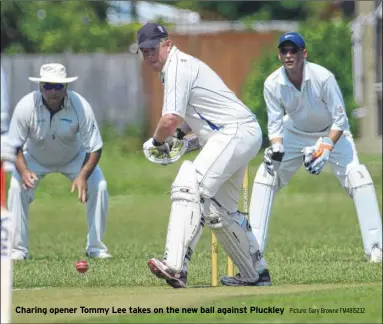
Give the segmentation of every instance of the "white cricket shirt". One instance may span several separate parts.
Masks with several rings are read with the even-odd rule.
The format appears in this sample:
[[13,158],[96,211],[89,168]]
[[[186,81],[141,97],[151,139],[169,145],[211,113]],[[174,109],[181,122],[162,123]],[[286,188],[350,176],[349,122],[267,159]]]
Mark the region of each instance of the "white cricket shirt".
[[349,130],[349,125],[342,94],[334,76],[330,71],[319,65],[305,61],[302,85],[300,90],[296,89],[294,85],[288,80],[285,70],[283,66],[272,73],[266,80],[264,84],[264,98],[266,103],[268,116],[268,133],[269,139],[277,137],[283,137],[283,117],[286,112],[296,128],[307,133],[324,131],[330,128],[337,130]]
[[92,109],[89,103],[79,94],[71,90],[67,90],[67,95],[64,100],[63,108],[53,115],[44,105],[42,99],[42,95],[40,91],[33,91],[22,98],[18,103],[14,111],[9,128],[9,134],[12,140],[26,145],[26,149],[32,157],[38,161],[41,165],[49,167],[57,167],[65,165],[71,161],[81,150],[87,153],[94,152],[101,148],[103,144],[97,123]]
[[166,63],[160,75],[164,88],[164,98],[162,115],[172,113],[182,117],[198,137],[201,143],[204,143],[213,131],[229,124],[256,121],[256,117],[233,92],[225,84],[222,80],[211,68],[201,61],[194,57],[182,52],[174,46],[170,52]]
[[2,66],[1,64],[1,134],[7,133],[8,129],[9,107],[8,90],[6,76]]

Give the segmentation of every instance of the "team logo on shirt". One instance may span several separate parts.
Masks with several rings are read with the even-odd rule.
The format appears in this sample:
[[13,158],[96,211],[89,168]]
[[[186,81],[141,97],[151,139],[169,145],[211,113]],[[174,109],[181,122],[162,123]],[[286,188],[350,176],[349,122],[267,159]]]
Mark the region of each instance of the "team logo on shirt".
[[341,114],[345,113],[344,112],[343,108],[341,107],[343,106],[339,106],[338,108],[338,112]]
[[60,120],[68,123],[72,123],[72,120],[67,118],[61,118]]

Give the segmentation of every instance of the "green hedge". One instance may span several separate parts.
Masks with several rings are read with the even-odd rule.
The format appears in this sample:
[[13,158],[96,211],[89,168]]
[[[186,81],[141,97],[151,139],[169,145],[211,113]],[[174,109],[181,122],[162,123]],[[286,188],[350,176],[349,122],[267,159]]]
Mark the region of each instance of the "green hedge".
[[20,2],[18,5],[22,13],[20,17],[20,21],[18,25],[18,31],[22,36],[18,42],[12,43],[3,51],[8,54],[31,53],[61,53],[65,52],[82,53],[100,52],[107,53],[119,53],[126,52],[130,44],[136,40],[136,31],[141,25],[137,23],[132,23],[124,25],[112,25],[98,16],[96,11],[92,9],[86,1],[31,1],[29,2]]
[[[352,117],[352,112],[357,106],[354,100],[353,93],[352,60],[352,55],[351,32],[350,28],[344,21],[328,22],[308,21],[301,24],[298,31],[305,39],[308,56],[307,60],[323,66],[332,72],[335,76],[341,89],[344,99],[348,116],[353,134],[357,137],[357,120]],[[263,131],[266,144],[267,142],[267,115],[265,102],[263,96],[263,87],[265,79],[275,70],[281,66],[277,56],[277,42],[274,48],[270,48],[266,49],[260,59],[254,62],[252,69],[245,83],[243,97],[244,101],[248,106],[256,115]]]

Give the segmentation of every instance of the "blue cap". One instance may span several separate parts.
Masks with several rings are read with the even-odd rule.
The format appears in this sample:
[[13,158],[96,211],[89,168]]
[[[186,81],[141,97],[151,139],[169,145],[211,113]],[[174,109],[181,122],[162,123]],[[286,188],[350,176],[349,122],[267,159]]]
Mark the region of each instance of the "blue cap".
[[164,26],[161,25],[156,23],[148,23],[143,26],[137,31],[138,47],[141,48],[152,48],[156,46],[160,41],[163,37],[164,38],[168,37],[168,33]]
[[288,41],[296,45],[297,47],[302,49],[305,48],[305,42],[303,38],[299,33],[295,32],[289,32],[287,33],[286,33],[280,37],[278,48],[281,47],[283,43]]

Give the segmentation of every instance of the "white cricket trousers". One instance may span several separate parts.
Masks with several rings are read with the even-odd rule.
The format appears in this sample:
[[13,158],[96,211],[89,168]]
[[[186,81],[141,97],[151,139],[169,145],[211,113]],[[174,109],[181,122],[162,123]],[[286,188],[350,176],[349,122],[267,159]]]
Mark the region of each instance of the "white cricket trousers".
[[261,148],[262,140],[262,132],[258,122],[251,122],[228,125],[221,130],[213,133],[201,151],[193,162],[197,172],[201,197],[214,198],[230,213],[235,213],[238,209],[238,203],[245,172],[248,164],[257,154]]
[[[33,158],[28,152],[24,152],[24,156],[29,170],[35,173],[39,179],[35,184],[35,188],[31,189],[24,189],[19,175],[16,169],[13,172],[10,184],[8,199],[8,208],[12,213],[14,218],[13,225],[13,237],[12,252],[17,254],[22,253],[25,257],[29,257],[29,233],[28,229],[29,205],[34,199],[35,192],[41,179],[43,179],[45,175],[53,173],[60,173],[64,175],[72,181],[78,176],[85,158],[85,153],[81,152],[70,162],[66,165],[61,167],[47,167],[42,165]],[[93,254],[102,251],[107,252],[107,247],[102,241],[105,230],[108,208],[109,197],[107,189],[107,183],[99,166],[96,167],[87,181],[88,187],[88,199],[86,205],[86,209],[88,228],[86,251]]]
[[[323,137],[328,136],[328,130],[322,132],[312,133],[306,133],[295,128],[292,121],[287,114],[284,117],[284,134],[283,143],[285,150],[285,154],[282,162],[277,172],[277,178],[275,192],[288,184],[291,178],[303,165],[303,156],[301,150],[307,146],[314,146],[319,137]],[[382,224],[375,192],[371,184],[370,189],[364,198],[369,204],[360,205],[360,200],[356,201],[354,196],[354,202],[356,206],[358,218],[360,224],[364,249],[366,254],[370,254],[371,250],[374,245],[382,246]],[[259,241],[262,253],[264,252],[267,240],[268,225],[274,194],[271,190],[265,196],[262,182],[258,178],[261,169],[264,169],[262,164],[258,170],[254,183],[250,207],[250,221],[254,234]],[[352,135],[349,131],[345,131],[339,139],[330,155],[328,164],[332,172],[337,178],[340,183],[346,190],[349,194],[351,189],[348,174],[351,169],[358,168],[360,164],[354,141]],[[317,180],[314,175],[312,180]]]

